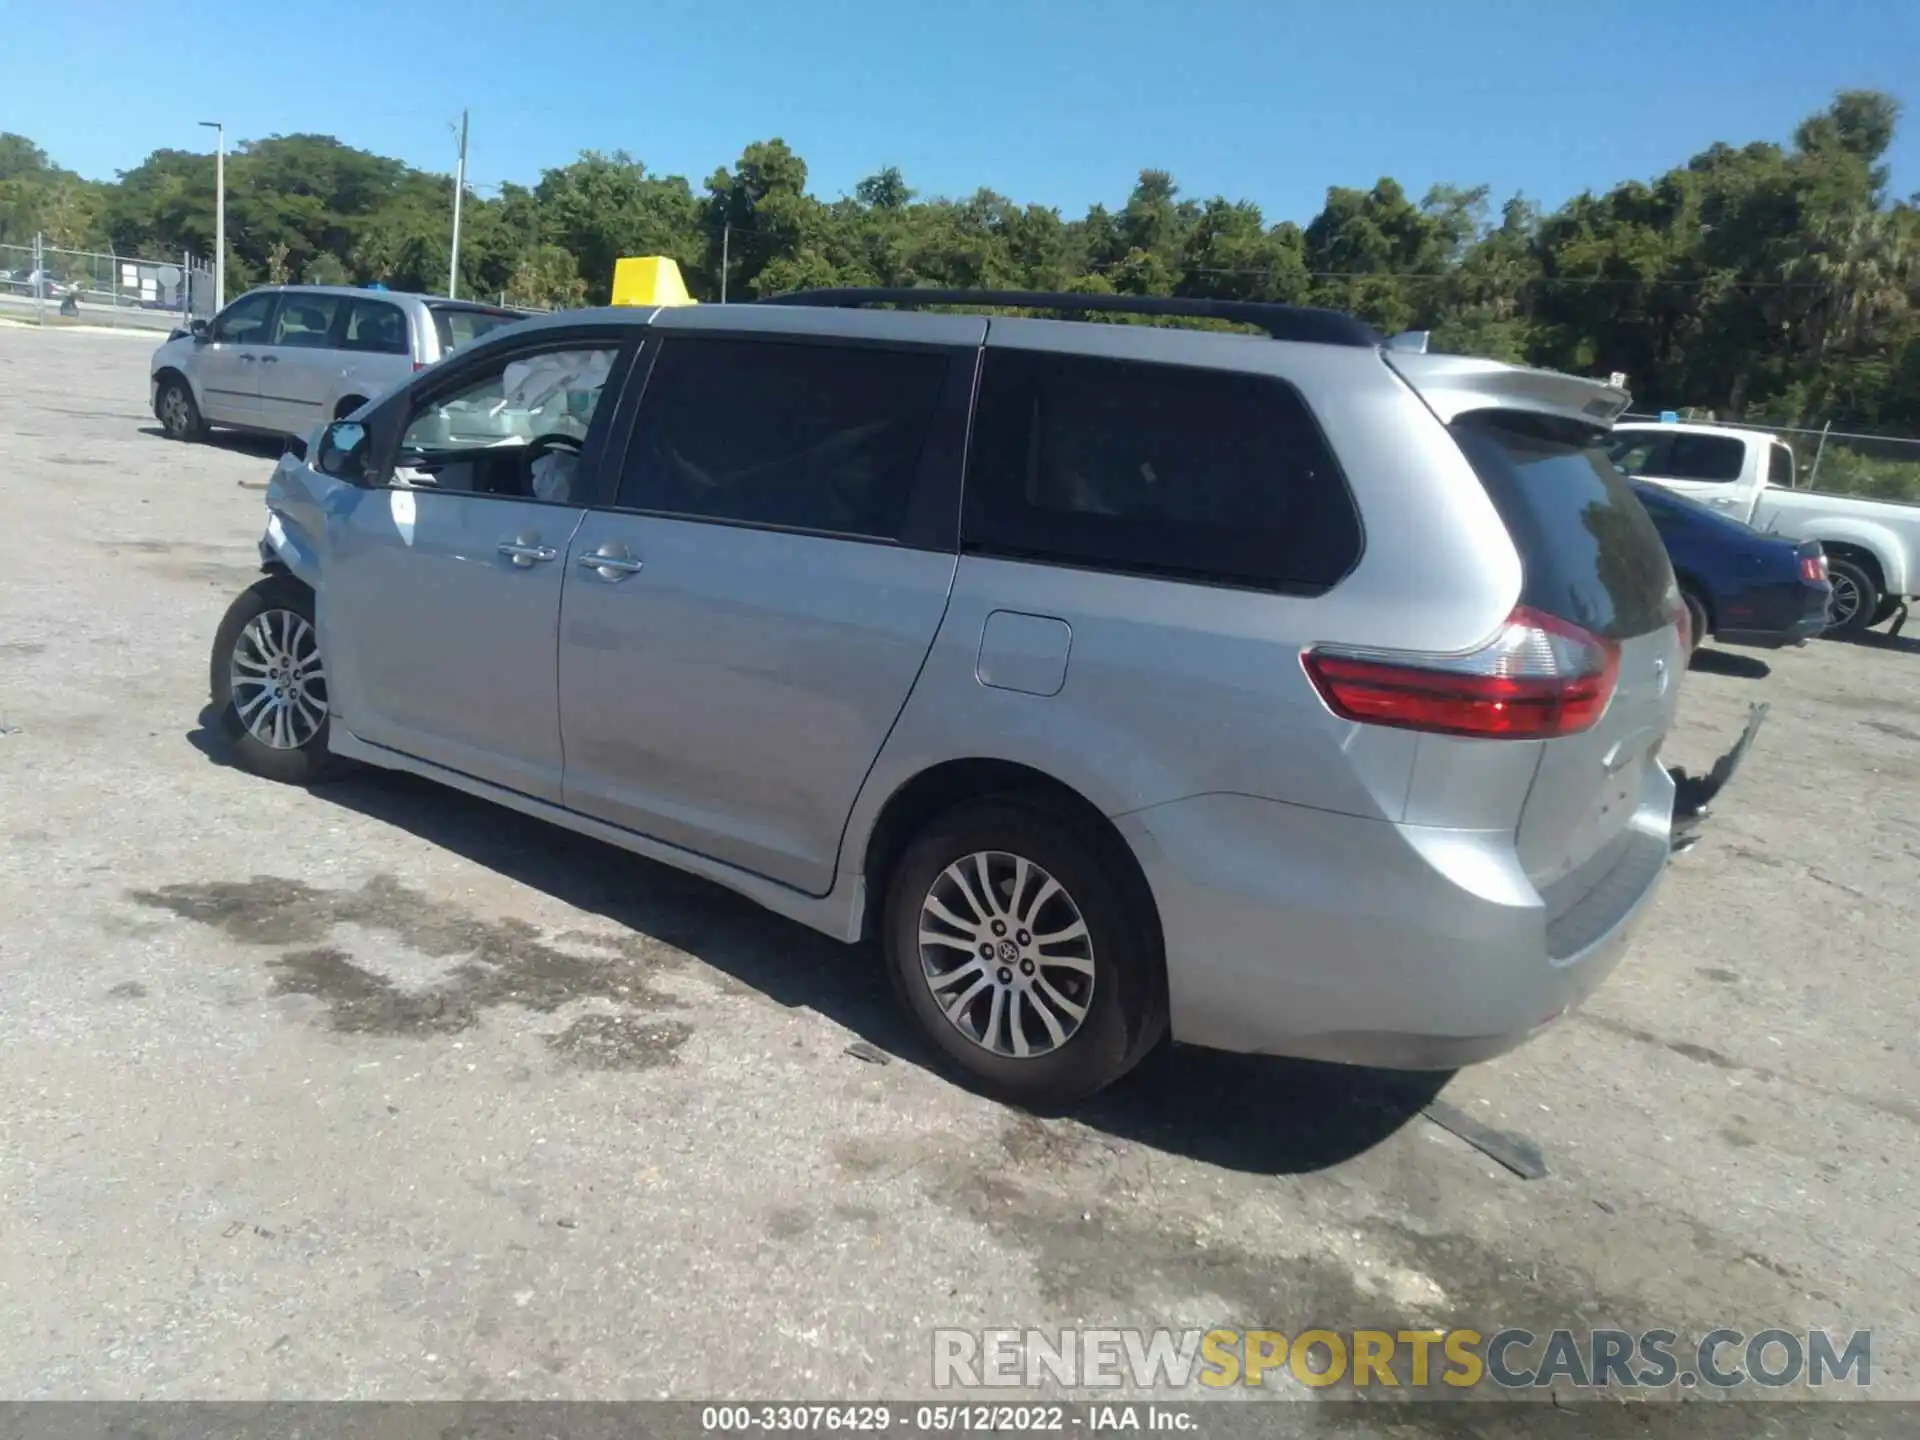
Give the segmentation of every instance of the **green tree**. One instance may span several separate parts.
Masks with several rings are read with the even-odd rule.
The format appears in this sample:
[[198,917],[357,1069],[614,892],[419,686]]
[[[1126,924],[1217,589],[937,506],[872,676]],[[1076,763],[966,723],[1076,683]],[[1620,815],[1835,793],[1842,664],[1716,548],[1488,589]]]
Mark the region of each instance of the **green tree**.
[[616,260],[626,256],[667,255],[686,268],[697,264],[701,254],[698,206],[686,181],[680,177],[660,177],[649,173],[642,163],[621,150],[609,153],[586,151],[571,165],[546,171],[532,193],[538,209],[538,245],[552,244],[572,255],[589,303],[605,304],[610,297]]
[[[547,307],[606,301],[619,257],[661,253],[677,260],[698,298],[742,298],[826,285],[937,286],[1316,303],[1354,311],[1384,330],[1431,329],[1435,347],[1593,374],[1626,371],[1639,405],[1703,409],[1729,417],[1920,430],[1920,197],[1889,198],[1887,159],[1901,119],[1898,102],[1876,91],[1846,90],[1780,142],[1716,143],[1660,173],[1579,195],[1548,214],[1517,196],[1492,213],[1486,186],[1434,185],[1417,202],[1390,176],[1365,189],[1334,186],[1303,229],[1233,195],[1187,198],[1167,170],[1144,168],[1118,208],[1095,204],[1077,218],[982,187],[962,196],[920,196],[896,165],[878,169],[837,199],[810,194],[807,163],[779,137],[754,142],[697,188],[620,152],[587,151],[537,181],[464,197],[459,291]],[[433,291],[448,285],[452,181],[320,135],[286,135],[240,144],[229,158],[229,291],[263,278],[369,282]],[[210,154],[161,149],[109,184],[65,172],[29,137],[0,133],[0,239],[162,257],[212,249],[215,168]],[[1904,483],[1865,457],[1845,472],[1865,487]]]

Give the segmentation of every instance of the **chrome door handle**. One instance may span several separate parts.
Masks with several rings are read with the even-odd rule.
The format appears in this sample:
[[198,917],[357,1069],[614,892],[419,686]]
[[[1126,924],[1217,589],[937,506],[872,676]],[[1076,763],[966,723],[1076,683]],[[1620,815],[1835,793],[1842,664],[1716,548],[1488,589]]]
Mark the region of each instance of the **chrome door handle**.
[[242,353],[239,357],[240,360],[251,363],[256,359],[255,355]]
[[502,542],[497,547],[500,554],[507,557],[515,566],[525,568],[538,563],[549,562],[557,557],[558,551],[553,547],[541,545],[529,538],[523,537],[514,541]]
[[580,555],[575,562],[579,567],[593,571],[601,578],[610,582],[618,582],[643,569],[643,562],[623,552],[602,550]]
[[266,355],[261,357],[261,363],[277,363],[278,357],[273,355]]

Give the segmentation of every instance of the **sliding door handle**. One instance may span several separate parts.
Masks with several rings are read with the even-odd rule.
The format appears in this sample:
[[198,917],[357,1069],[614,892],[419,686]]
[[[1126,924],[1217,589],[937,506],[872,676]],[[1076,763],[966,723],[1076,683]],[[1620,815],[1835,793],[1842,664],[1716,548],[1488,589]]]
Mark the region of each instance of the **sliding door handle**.
[[539,544],[523,538],[515,541],[500,543],[496,549],[518,567],[529,567],[535,564],[553,561],[559,553],[555,548]]

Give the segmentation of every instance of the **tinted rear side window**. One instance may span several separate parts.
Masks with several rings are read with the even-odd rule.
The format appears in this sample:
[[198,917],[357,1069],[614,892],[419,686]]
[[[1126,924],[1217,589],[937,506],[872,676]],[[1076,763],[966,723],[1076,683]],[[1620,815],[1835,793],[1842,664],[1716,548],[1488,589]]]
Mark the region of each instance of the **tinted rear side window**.
[[1776,443],[1771,447],[1770,454],[1768,484],[1773,487],[1792,488],[1795,476],[1794,459],[1793,452],[1785,445]]
[[1628,479],[1609,460],[1599,433],[1560,421],[1509,412],[1482,412],[1465,416],[1450,427],[1509,530],[1524,564],[1521,603],[1614,639],[1649,633],[1668,623],[1667,599],[1673,579],[1665,548],[1654,525]]
[[1706,482],[1727,482],[1739,479],[1744,462],[1746,447],[1742,441],[1732,437],[1701,435],[1679,432],[1671,436],[1669,445],[1654,466],[1649,466],[1646,472],[1666,478],[1695,480]]
[[355,299],[350,309],[342,341],[342,348],[362,352],[404,355],[410,353],[405,314],[398,306],[386,302]]
[[950,363],[946,353],[751,341],[666,339],[653,367],[618,492],[619,506],[704,519],[888,539],[900,537]]
[[432,310],[442,352],[448,352],[468,344],[496,330],[515,323],[526,317],[511,312],[448,306],[435,306]]
[[1323,592],[1353,568],[1361,549],[1360,520],[1337,464],[1299,393],[1275,377],[1020,351],[988,350],[981,384],[964,502],[963,545],[974,552],[1301,593]]

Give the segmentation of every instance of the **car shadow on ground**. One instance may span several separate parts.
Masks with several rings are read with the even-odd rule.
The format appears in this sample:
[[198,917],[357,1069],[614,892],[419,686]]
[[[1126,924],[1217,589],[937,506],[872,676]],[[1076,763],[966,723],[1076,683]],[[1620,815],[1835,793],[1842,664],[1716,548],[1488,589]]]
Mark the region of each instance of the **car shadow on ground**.
[[[766,911],[721,886],[425,780],[392,772],[361,770],[311,789],[313,798],[397,827],[522,884],[691,954],[784,1007],[811,1008],[892,1057],[937,1070],[935,1055],[899,1010],[873,943],[849,947]],[[1071,1114],[1096,1130],[1238,1171],[1293,1175],[1328,1168],[1370,1150],[1414,1119],[1451,1079],[1451,1072],[1392,1072],[1285,1059],[1229,1055],[1164,1044],[1118,1084]],[[187,741],[215,764],[232,765],[231,745],[208,706]]]
[[[281,438],[220,430],[209,431],[199,440],[191,443],[204,445],[231,453],[250,456],[276,462],[288,448],[288,442]],[[140,434],[165,440],[169,438],[164,430],[156,424],[138,426]]]
[[1749,679],[1764,679],[1771,675],[1773,669],[1767,662],[1756,657],[1703,646],[1691,656],[1689,669],[1697,672]]
[[1828,631],[1820,638],[1845,644],[1909,654],[1920,654],[1920,634],[1893,635],[1883,631],[1870,629],[1854,631]]

